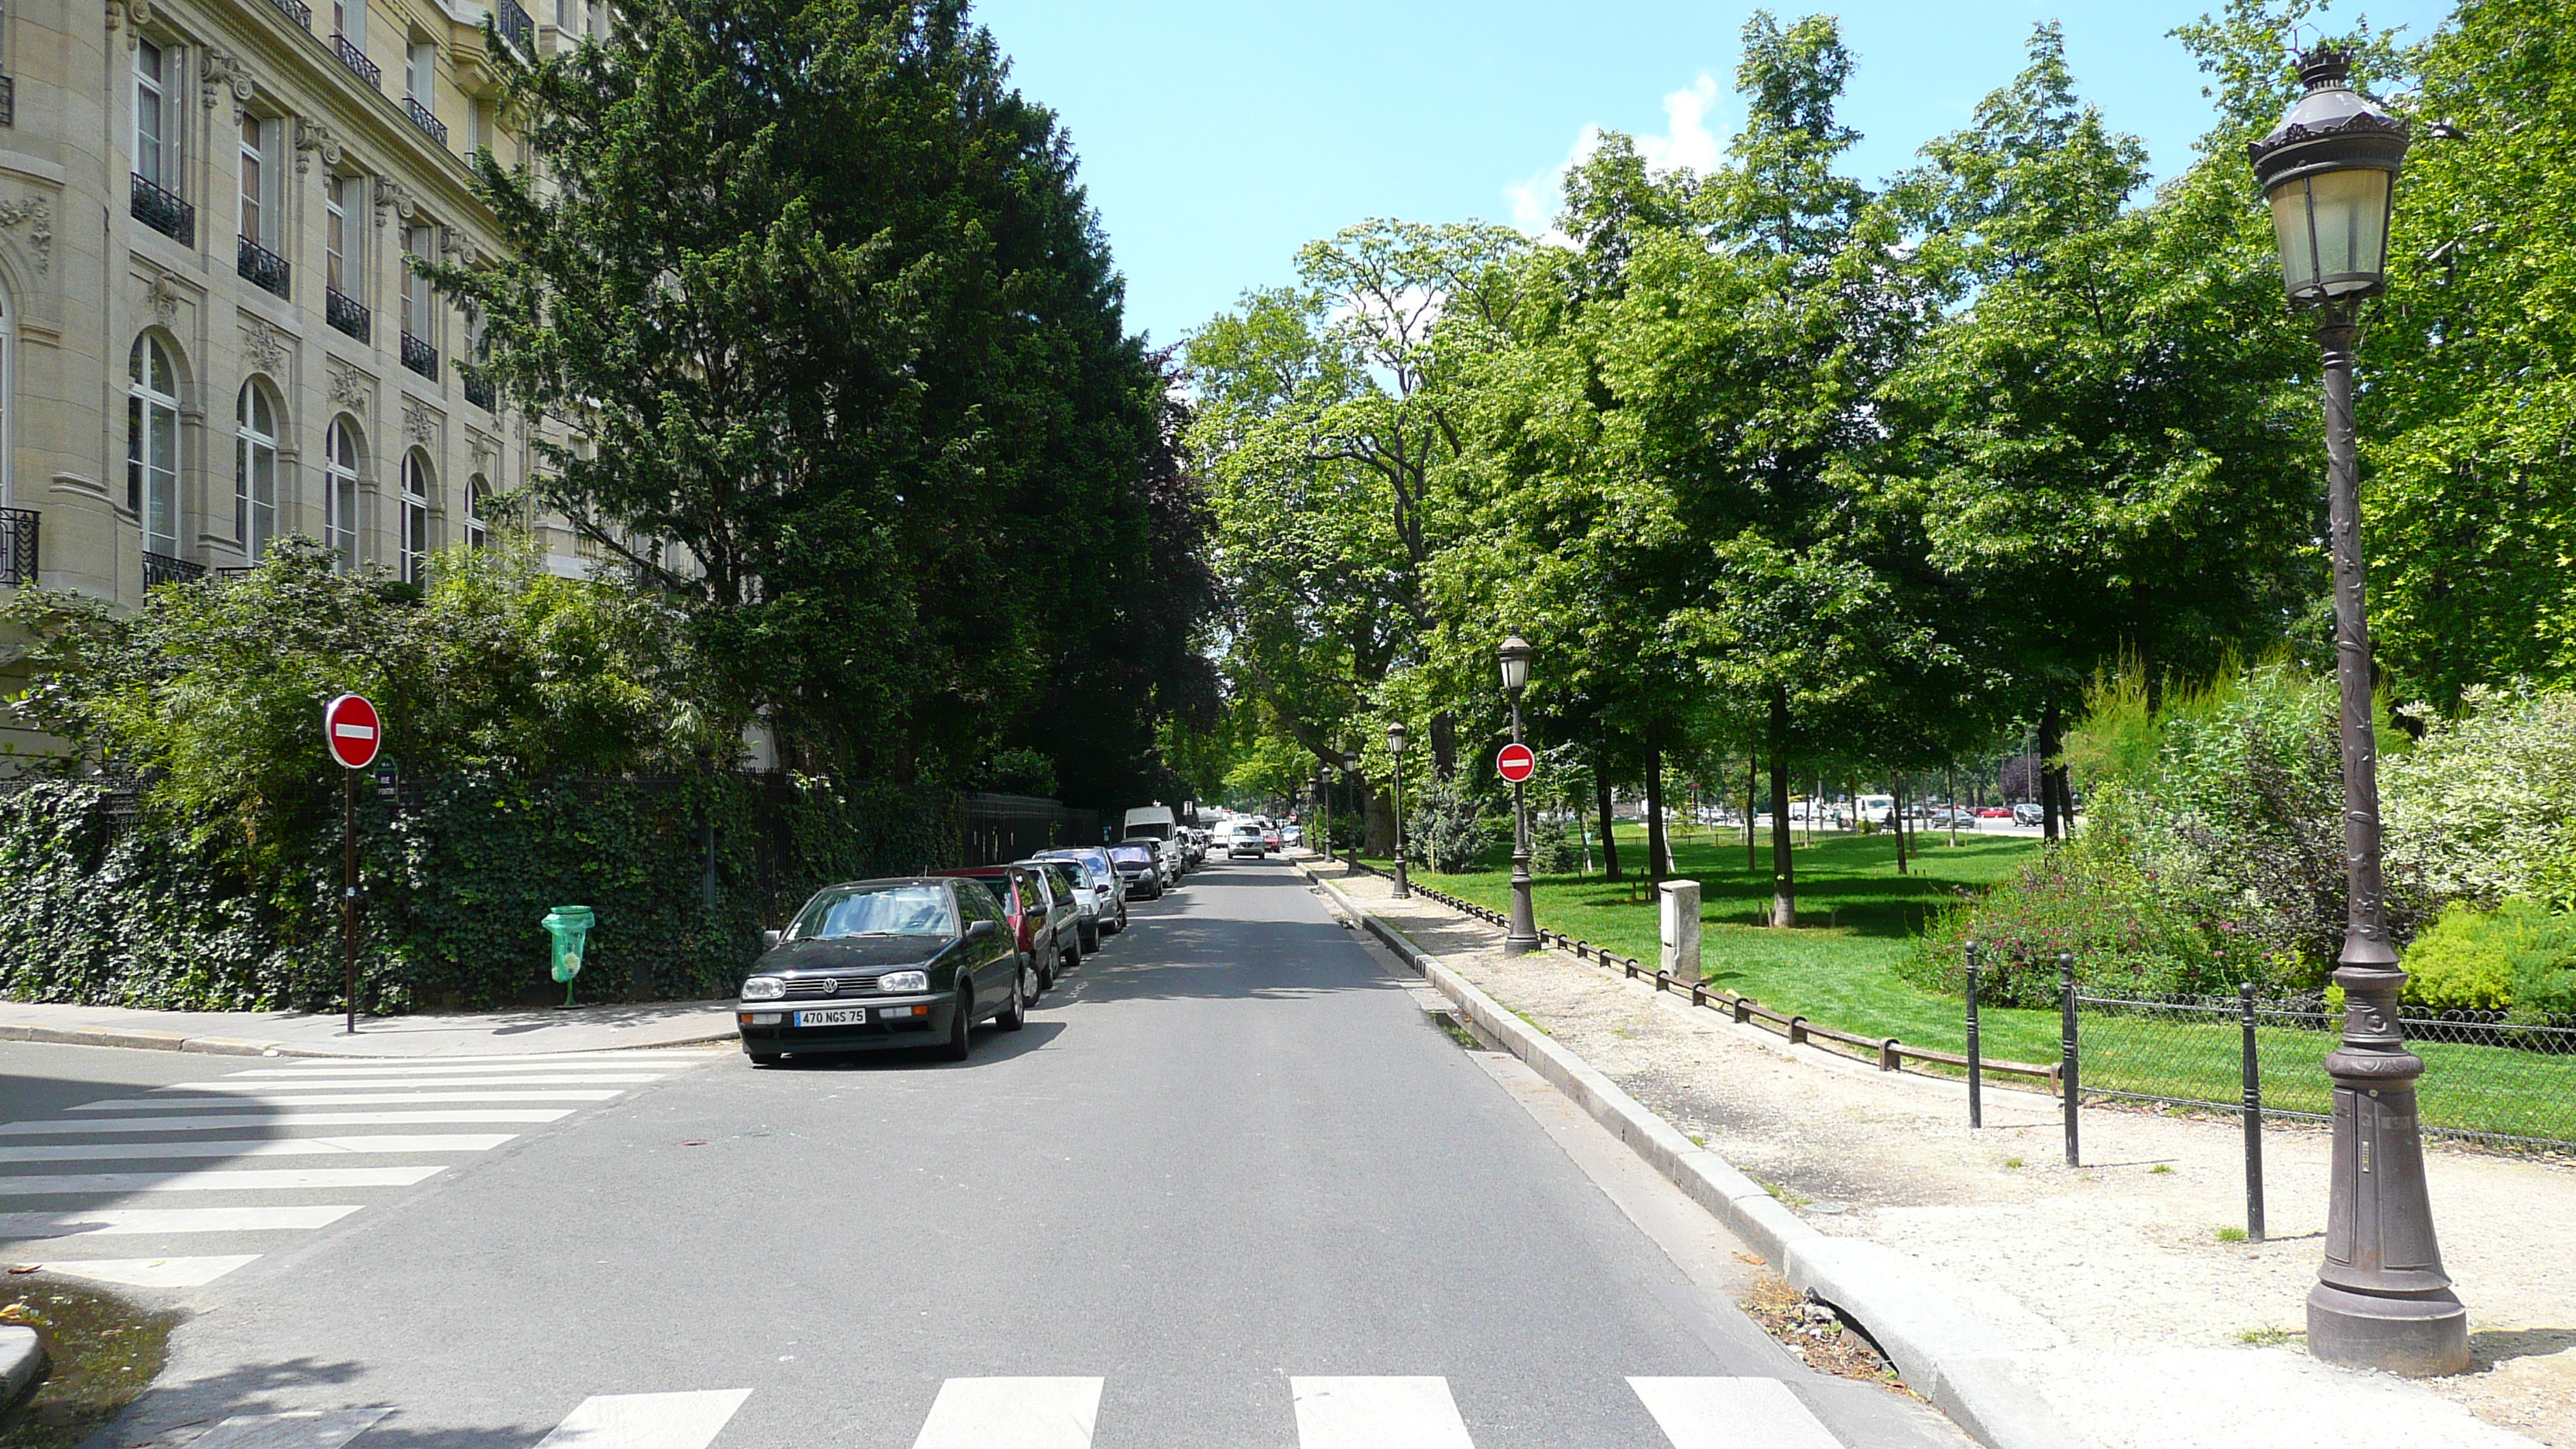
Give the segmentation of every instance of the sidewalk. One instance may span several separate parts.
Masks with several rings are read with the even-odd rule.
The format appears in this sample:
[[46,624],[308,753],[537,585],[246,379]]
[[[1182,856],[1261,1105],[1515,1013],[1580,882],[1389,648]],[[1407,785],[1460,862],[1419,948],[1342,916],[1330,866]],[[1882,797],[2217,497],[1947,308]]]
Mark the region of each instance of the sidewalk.
[[342,1014],[164,1011],[0,1001],[0,1041],[20,1040],[248,1055],[402,1058],[491,1056],[664,1047],[735,1039],[732,1001],[609,1005],[464,1014],[361,1017],[353,1038]]
[[2576,1273],[2563,1248],[2568,1223],[2576,1223],[2576,1168],[2433,1147],[2428,1165],[2446,1265],[2471,1309],[2475,1371],[2452,1380],[2418,1383],[2336,1369],[2309,1358],[2296,1340],[2320,1245],[2325,1208],[2326,1135],[2288,1127],[2266,1133],[2269,1243],[2223,1243],[2216,1230],[2243,1223],[2241,1129],[2236,1123],[2088,1107],[2083,1118],[2086,1168],[2063,1167],[2055,1099],[1987,1085],[1985,1130],[1967,1129],[1963,1085],[1852,1061],[1743,1025],[1558,951],[1504,958],[1497,930],[1422,898],[1393,902],[1387,881],[1308,859],[1304,864],[1697,1141],[1758,1180],[1817,1230],[1898,1251],[2012,1343],[2018,1372],[2076,1429],[2105,1449],[2340,1449],[2356,1422],[2416,1449],[2576,1449]]

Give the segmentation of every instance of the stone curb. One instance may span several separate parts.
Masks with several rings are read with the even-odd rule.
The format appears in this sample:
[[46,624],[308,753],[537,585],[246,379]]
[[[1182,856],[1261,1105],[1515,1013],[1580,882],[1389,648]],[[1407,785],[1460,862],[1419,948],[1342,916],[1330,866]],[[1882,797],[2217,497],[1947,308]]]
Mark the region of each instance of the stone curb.
[[1906,1383],[1989,1449],[2067,1449],[2082,1442],[2014,1371],[2016,1355],[2002,1336],[1926,1281],[1907,1258],[1877,1243],[1824,1235],[1715,1153],[1696,1145],[1577,1056],[1498,1003],[1299,861],[1300,871],[1451,1001],[1482,1033],[1521,1059],[1768,1260],[1790,1284],[1850,1316],[1893,1361]]
[[[373,1052],[302,1047],[285,1042],[212,1037],[193,1037],[178,1033],[99,1027],[57,1027],[38,1024],[0,1022],[0,1041],[20,1041],[232,1055],[374,1060],[431,1059],[431,1054],[408,1052]],[[566,1053],[692,1046],[737,1041],[737,1032],[727,1031],[679,1040],[651,1042],[644,1048],[622,1045],[562,1049]],[[450,1061],[472,1061],[474,1053],[442,1053],[434,1059]]]
[[0,1414],[16,1407],[23,1396],[30,1392],[43,1376],[46,1366],[46,1359],[39,1336],[34,1329],[18,1326],[0,1326]]

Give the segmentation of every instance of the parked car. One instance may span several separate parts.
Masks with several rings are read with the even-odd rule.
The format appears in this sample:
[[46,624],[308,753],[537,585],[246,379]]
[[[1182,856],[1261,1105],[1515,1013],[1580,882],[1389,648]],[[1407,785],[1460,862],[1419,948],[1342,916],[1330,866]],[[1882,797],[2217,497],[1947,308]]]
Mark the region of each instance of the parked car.
[[1044,852],[1037,859],[1067,862],[1083,875],[1083,897],[1086,921],[1085,949],[1098,950],[1104,937],[1123,931],[1127,922],[1124,882],[1104,848],[1076,848]]
[[1294,822],[1281,826],[1278,835],[1283,846],[1296,846],[1302,843],[1302,827]]
[[2011,815],[2012,821],[2016,826],[2031,827],[2043,826],[2045,822],[2045,812],[2040,804],[2033,802],[2023,802],[2013,805]]
[[1265,821],[1263,825],[1263,838],[1266,850],[1275,852],[1283,848],[1286,842],[1283,828]]
[[1098,949],[1101,942],[1093,915],[1094,897],[1083,870],[1077,863],[1063,860],[1033,859],[1021,863],[1044,873],[1045,881],[1057,907],[1072,912],[1074,945],[1072,964],[1078,965],[1083,956]]
[[1156,867],[1158,886],[1165,891],[1177,884],[1183,872],[1179,847],[1176,841],[1168,837],[1151,837],[1139,836],[1121,840],[1120,845],[1143,848],[1152,853]]
[[1021,947],[1037,972],[1038,988],[1032,999],[1050,989],[1059,975],[1079,966],[1081,956],[1079,907],[1069,893],[1059,896],[1047,867],[1041,862],[963,868],[935,873],[942,876],[977,880],[985,885],[1002,904]]
[[1148,899],[1160,898],[1164,890],[1156,842],[1147,842],[1124,843],[1111,847],[1108,853],[1123,882],[1126,896]]
[[825,887],[810,898],[785,930],[764,933],[765,948],[738,991],[737,1025],[742,1048],[754,1066],[772,1066],[782,1055],[930,1046],[952,1061],[968,1057],[973,1025],[989,1017],[1004,1030],[1020,1030],[1036,990],[1035,971],[997,899],[980,881],[915,877],[850,882]]

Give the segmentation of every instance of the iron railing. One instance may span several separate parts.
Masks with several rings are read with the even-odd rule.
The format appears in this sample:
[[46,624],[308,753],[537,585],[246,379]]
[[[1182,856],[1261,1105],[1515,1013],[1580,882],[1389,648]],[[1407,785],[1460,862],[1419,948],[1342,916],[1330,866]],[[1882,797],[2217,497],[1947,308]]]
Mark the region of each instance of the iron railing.
[[195,229],[195,208],[177,195],[137,174],[131,174],[130,211],[135,219],[185,245],[193,248]]
[[371,87],[381,90],[381,69],[367,57],[362,48],[352,41],[344,34],[334,33],[331,39],[331,46],[334,54],[346,68]]
[[14,127],[14,78],[0,74],[0,127]]
[[142,554],[143,562],[144,586],[147,591],[166,583],[190,581],[204,577],[205,567],[201,564],[148,551]]
[[237,275],[282,298],[290,296],[290,266],[283,258],[265,248],[248,236],[238,237],[237,257]]
[[271,0],[272,4],[299,27],[310,32],[311,8],[301,0]]
[[436,381],[438,377],[439,354],[435,347],[405,331],[400,338],[401,364],[425,378]]
[[333,288],[326,288],[326,319],[331,326],[360,341],[369,341],[371,333],[371,310],[355,299]]
[[497,18],[497,27],[503,39],[515,47],[525,59],[533,59],[535,54],[535,24],[528,12],[515,0],[500,0]]
[[448,139],[448,127],[436,118],[429,106],[417,98],[406,96],[403,101],[404,112],[414,124],[444,148]]
[[16,508],[0,508],[0,582],[17,587],[39,582],[39,541],[41,516],[36,510]]
[[463,381],[463,393],[469,403],[488,412],[496,412],[497,394],[495,384],[487,377],[468,376]]

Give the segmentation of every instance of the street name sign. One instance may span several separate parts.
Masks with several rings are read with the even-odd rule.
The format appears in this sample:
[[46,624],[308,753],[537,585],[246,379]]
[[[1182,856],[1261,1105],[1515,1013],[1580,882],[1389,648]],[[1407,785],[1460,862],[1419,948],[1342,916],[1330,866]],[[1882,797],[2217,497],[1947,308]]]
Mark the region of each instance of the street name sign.
[[325,707],[324,716],[326,743],[334,760],[350,771],[363,770],[373,763],[381,749],[382,727],[379,715],[370,701],[358,694],[345,694],[331,700]]
[[1526,745],[1515,743],[1505,747],[1499,754],[1497,764],[1498,772],[1506,781],[1517,784],[1526,781],[1534,773],[1535,759],[1533,752]]

